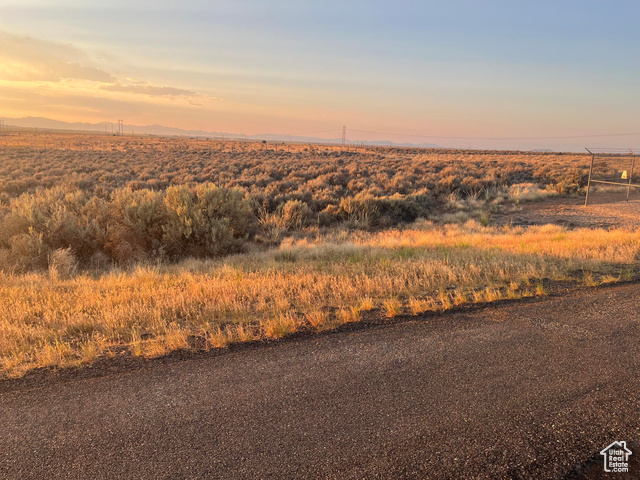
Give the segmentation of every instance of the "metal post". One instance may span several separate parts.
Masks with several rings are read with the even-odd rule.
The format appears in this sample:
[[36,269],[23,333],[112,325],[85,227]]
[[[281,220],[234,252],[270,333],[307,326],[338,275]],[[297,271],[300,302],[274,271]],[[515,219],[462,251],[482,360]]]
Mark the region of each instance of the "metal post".
[[591,153],[592,157],[590,168],[589,172],[587,189],[585,201],[585,206],[589,205],[588,204],[588,201],[590,189],[591,179],[594,162],[594,157],[596,156],[587,149],[588,152]]
[[631,172],[629,176],[628,182],[627,191],[626,201],[628,202],[629,200],[630,192],[630,188],[634,171],[635,163],[635,155],[633,155],[632,160],[632,165]]

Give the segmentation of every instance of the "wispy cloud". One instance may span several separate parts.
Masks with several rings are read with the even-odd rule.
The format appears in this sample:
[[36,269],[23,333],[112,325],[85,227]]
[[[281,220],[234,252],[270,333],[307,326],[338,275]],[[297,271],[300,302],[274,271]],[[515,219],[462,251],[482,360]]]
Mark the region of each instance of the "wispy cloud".
[[101,86],[100,88],[104,90],[116,92],[130,93],[151,96],[169,97],[178,96],[183,96],[194,97],[198,95],[197,92],[179,88],[153,85],[149,83],[135,84],[126,84],[114,83]]
[[0,32],[0,79],[11,81],[42,81],[57,82],[67,79],[74,79],[101,82],[116,82],[115,77],[92,64],[88,55],[74,46],[44,41],[29,37],[22,37]]
[[217,99],[192,90],[170,86],[157,85],[147,81],[138,79],[120,78],[103,68],[86,52],[72,45],[52,42],[34,38],[14,35],[0,31],[0,81],[18,86],[28,87],[28,83],[36,83],[45,91],[52,93],[57,90],[61,93],[76,88],[83,91],[92,90],[96,96],[118,93],[130,98],[136,97],[181,101],[187,104],[197,106]]

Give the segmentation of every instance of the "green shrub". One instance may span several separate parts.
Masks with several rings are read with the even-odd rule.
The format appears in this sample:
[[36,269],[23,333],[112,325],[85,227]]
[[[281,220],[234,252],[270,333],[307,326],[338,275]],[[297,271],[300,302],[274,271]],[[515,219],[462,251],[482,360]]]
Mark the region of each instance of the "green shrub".
[[375,197],[369,194],[359,194],[354,197],[343,198],[340,203],[340,211],[343,217],[355,226],[362,228],[383,226],[387,227],[396,224],[413,222],[418,218],[426,216],[431,210],[435,203],[431,195],[424,193],[417,195],[403,195],[397,194],[385,197]]
[[80,191],[69,191],[60,187],[24,194],[12,201],[8,213],[4,208],[0,214],[0,269],[12,269],[51,268],[52,275],[65,276],[68,269],[62,264],[76,265],[76,260],[88,265],[106,264],[110,261],[125,264],[151,258],[162,258],[166,253],[175,258],[187,256],[215,256],[236,252],[242,249],[246,240],[255,232],[256,219],[243,193],[209,184],[201,184],[196,187],[175,186],[161,192],[144,189],[135,191],[129,188],[114,191],[108,200],[96,197],[88,198]]
[[355,226],[366,228],[372,225],[378,219],[378,204],[375,198],[369,194],[359,194],[354,197],[341,198],[339,205],[341,212],[347,220]]
[[307,225],[312,215],[311,209],[307,205],[307,204],[299,200],[289,200],[283,205],[281,214],[284,227],[288,229],[300,229]]
[[154,252],[160,249],[163,236],[163,226],[166,222],[167,212],[162,193],[146,189],[134,191],[128,188],[115,191],[112,197],[110,205],[112,223],[110,236],[114,244],[125,242],[136,246],[144,252]]
[[34,231],[34,229],[30,229],[28,233],[24,233],[13,236],[10,240],[10,247],[11,253],[14,263],[14,268],[21,270],[46,268],[47,264],[47,248],[43,240],[43,235]]
[[176,186],[166,189],[165,204],[167,211],[167,221],[164,227],[163,243],[171,254],[186,253],[196,256],[223,255],[239,251],[250,235],[254,233],[256,220],[248,202],[241,191],[222,188],[209,183],[198,185],[194,190],[183,186]]
[[68,279],[75,275],[77,268],[77,260],[70,248],[60,249],[55,250],[49,254],[49,274],[52,279]]
[[80,225],[83,207],[86,202],[85,194],[80,191],[69,191],[62,187],[56,187],[49,189],[41,189],[32,194],[24,194],[11,202],[11,216],[15,226],[20,225],[24,229],[39,235],[43,244],[50,249],[65,248],[80,245],[83,240],[83,233]]

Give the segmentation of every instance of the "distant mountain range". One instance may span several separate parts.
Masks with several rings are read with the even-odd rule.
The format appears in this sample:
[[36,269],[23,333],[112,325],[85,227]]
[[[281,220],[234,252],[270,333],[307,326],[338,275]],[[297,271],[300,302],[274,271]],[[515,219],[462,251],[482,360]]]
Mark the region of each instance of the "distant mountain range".
[[[248,135],[198,130],[188,130],[160,125],[143,125],[124,125],[125,134],[134,134],[165,136],[180,136],[214,138],[243,139],[252,140],[285,141],[307,143],[331,143],[340,144],[342,140],[338,138],[327,139],[307,136],[295,136],[276,134]],[[109,134],[117,132],[118,124],[113,122],[87,123],[74,122],[76,123],[60,121],[42,117],[34,117],[14,118],[0,117],[8,128],[23,128],[45,130],[59,130],[83,132],[99,132]],[[387,141],[365,141],[366,145],[426,148],[441,148],[437,145],[426,143],[419,144],[403,143],[398,143]],[[348,143],[353,144],[362,142],[349,140]]]

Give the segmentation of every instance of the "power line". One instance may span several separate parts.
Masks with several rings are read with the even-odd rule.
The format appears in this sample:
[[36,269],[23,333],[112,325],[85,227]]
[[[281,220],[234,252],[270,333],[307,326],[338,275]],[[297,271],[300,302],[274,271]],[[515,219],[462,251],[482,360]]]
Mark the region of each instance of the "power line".
[[[430,135],[408,134],[362,130],[350,128],[351,132],[411,138],[439,139],[462,140],[551,140],[596,138],[634,136],[640,136],[640,132],[632,133],[615,133],[603,134],[581,135],[551,136],[529,137],[484,137],[462,136],[448,136]],[[333,132],[338,133],[342,130],[343,138],[343,142],[346,142],[346,129],[343,125],[342,129],[337,128],[328,130],[300,133],[296,133],[286,134],[289,136],[302,136]]]
[[294,133],[286,134],[286,136],[301,136],[317,134],[322,133],[338,132],[341,130],[339,129],[334,128],[334,129],[318,131],[302,133]]
[[474,140],[541,140],[564,139],[590,138],[607,137],[630,136],[638,136],[640,133],[630,133],[608,134],[584,135],[562,136],[534,137],[473,137],[451,136],[423,135],[402,134],[386,132],[379,132],[351,129],[350,129],[350,131],[362,133],[407,137],[419,138],[436,139]]

